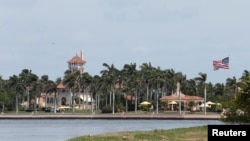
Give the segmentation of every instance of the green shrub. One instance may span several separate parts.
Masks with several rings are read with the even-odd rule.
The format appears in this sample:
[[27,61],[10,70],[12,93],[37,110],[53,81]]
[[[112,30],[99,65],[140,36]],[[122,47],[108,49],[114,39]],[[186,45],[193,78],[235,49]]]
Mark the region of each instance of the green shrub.
[[112,113],[112,106],[108,105],[103,107],[102,107],[101,111],[102,109],[102,113]]

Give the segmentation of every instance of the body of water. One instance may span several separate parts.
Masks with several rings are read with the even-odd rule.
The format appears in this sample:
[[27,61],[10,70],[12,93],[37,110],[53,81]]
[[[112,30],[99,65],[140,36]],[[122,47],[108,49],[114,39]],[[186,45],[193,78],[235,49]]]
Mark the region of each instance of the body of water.
[[93,120],[89,119],[89,120],[85,119],[69,120],[63,119],[65,120],[0,120],[0,140],[3,141],[61,141],[65,141],[71,138],[91,134],[91,135],[102,134],[110,132],[131,131],[148,131],[158,129],[170,129],[177,128],[198,126],[216,124],[224,124],[223,122],[216,120]]

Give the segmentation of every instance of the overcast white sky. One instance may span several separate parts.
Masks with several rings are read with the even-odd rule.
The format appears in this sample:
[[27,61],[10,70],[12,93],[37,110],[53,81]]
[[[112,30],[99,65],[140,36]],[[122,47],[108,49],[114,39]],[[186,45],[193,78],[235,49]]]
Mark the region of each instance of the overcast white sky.
[[[34,73],[40,76],[46,74],[53,80],[59,77],[63,77],[64,71],[68,69],[67,61],[77,54],[79,55],[82,49],[84,53],[84,58],[87,62],[84,70],[92,75],[99,75],[101,70],[105,69],[102,65],[103,63],[114,64],[116,68],[121,69],[124,64],[136,63],[138,67],[144,63],[150,63],[155,67],[159,67],[162,69],[173,69],[177,72],[181,72],[186,75],[189,80],[198,76],[199,72],[207,73],[207,81],[214,83],[225,83],[227,78],[235,76],[237,79],[242,76],[243,70],[250,70],[250,46],[250,7],[250,1],[246,0],[153,0],[0,0],[0,74],[5,80],[14,74],[18,75],[23,69],[28,68]],[[217,71],[213,71],[212,61],[221,59],[230,56],[230,70],[221,69]]]

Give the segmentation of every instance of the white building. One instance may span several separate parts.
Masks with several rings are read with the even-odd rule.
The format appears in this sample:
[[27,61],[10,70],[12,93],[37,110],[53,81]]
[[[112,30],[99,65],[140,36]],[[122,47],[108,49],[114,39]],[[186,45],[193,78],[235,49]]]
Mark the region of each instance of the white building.
[[[93,98],[92,99],[88,90],[82,90],[75,92],[74,93],[74,100],[72,98],[73,93],[70,90],[67,86],[64,86],[61,82],[57,87],[57,93],[47,93],[49,94],[42,93],[42,94],[39,100],[38,98],[39,107],[43,107],[47,108],[49,107],[51,108],[55,106],[59,108],[62,107],[71,107],[72,105],[72,99],[74,102],[74,104],[76,109],[89,110],[95,106],[95,102]],[[77,54],[71,59],[67,62],[68,64],[68,68],[73,72],[80,70],[80,71],[82,74],[84,70],[84,66],[86,62],[83,58],[83,54],[81,50],[81,54],[79,57]]]

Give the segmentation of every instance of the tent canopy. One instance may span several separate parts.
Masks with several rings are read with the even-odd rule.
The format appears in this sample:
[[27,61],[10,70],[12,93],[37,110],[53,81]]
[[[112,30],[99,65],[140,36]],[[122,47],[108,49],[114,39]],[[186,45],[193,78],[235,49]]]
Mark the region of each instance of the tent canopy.
[[144,101],[139,104],[141,105],[150,105],[151,103],[147,101]]
[[[199,104],[199,107],[204,107],[204,103],[203,102],[200,106]],[[206,107],[211,107],[207,104],[206,102]]]
[[214,105],[216,103],[209,101],[205,103],[209,105]]
[[172,101],[167,104],[177,104],[177,102],[176,101]]
[[57,108],[61,109],[71,109],[73,107],[67,106],[61,106]]

